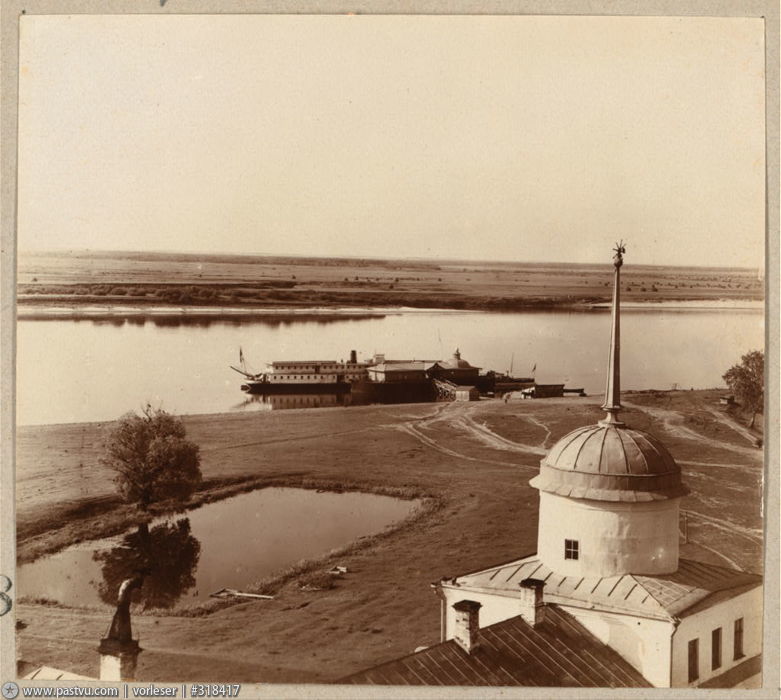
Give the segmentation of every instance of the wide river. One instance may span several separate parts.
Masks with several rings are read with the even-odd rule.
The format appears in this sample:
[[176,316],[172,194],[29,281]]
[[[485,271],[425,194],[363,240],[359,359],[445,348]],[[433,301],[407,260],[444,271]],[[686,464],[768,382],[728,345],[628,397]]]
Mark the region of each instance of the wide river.
[[[239,389],[242,378],[228,367],[237,363],[240,346],[248,365],[256,371],[273,359],[347,359],[352,348],[365,360],[377,352],[391,359],[447,359],[458,346],[464,359],[483,368],[528,375],[536,364],[536,380],[541,383],[561,383],[593,393],[602,393],[609,340],[609,311],[495,313],[409,310],[374,318],[288,321],[235,320],[172,324],[159,321],[20,320],[17,335],[17,423],[21,425],[111,420],[148,402],[179,414],[220,412],[268,407],[248,400]],[[761,308],[741,308],[730,304],[717,309],[687,305],[622,309],[622,389],[710,388],[724,385],[721,375],[747,351],[764,347],[764,316]]]

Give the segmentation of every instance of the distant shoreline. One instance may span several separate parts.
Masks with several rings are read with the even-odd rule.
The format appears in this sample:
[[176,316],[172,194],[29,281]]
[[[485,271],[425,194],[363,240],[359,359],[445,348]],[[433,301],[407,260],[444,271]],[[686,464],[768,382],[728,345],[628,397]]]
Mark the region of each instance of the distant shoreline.
[[186,321],[207,321],[268,319],[276,321],[293,320],[336,320],[345,318],[354,319],[377,319],[398,311],[386,309],[346,308],[335,307],[331,308],[252,308],[195,306],[191,307],[165,306],[139,306],[107,304],[103,305],[91,304],[51,305],[27,304],[22,303],[17,308],[17,320],[115,320],[124,319],[155,320],[176,319]]
[[[756,310],[760,311],[764,309],[764,300],[738,299],[725,298],[721,299],[705,300],[700,299],[630,302],[621,301],[621,310],[627,310],[708,310]],[[607,309],[611,307],[610,303],[604,302],[591,305],[596,309]]]
[[[609,302],[557,302],[525,300],[506,308],[484,307],[476,300],[467,307],[367,306],[320,306],[299,307],[209,306],[205,305],[187,306],[160,304],[121,304],[106,302],[47,303],[44,299],[38,298],[34,301],[20,300],[17,309],[17,320],[112,320],[127,319],[146,320],[217,321],[265,319],[277,321],[290,320],[306,320],[377,319],[390,315],[408,313],[503,313],[539,311],[606,311],[611,307]],[[674,300],[621,303],[623,308],[630,310],[763,310],[764,301],[758,300],[735,299],[684,299]]]

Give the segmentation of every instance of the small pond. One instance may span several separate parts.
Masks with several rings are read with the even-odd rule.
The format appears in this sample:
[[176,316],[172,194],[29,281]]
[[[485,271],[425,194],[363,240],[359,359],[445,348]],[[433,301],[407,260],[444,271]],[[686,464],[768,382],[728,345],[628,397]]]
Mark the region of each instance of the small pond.
[[30,598],[45,598],[69,605],[114,605],[120,583],[138,568],[150,565],[151,571],[138,595],[140,604],[148,608],[182,608],[207,600],[211,593],[225,587],[241,589],[304,558],[315,558],[364,536],[375,534],[410,515],[421,502],[358,492],[335,493],[293,488],[265,488],[211,503],[179,515],[159,519],[115,537],[82,543],[19,567],[17,571],[17,594]]

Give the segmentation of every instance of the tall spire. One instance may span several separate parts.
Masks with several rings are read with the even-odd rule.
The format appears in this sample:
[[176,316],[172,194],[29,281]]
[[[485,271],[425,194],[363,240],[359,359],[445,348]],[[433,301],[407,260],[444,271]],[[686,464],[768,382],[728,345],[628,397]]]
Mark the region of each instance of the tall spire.
[[614,249],[615,254],[613,258],[614,272],[614,283],[612,309],[612,323],[611,336],[605,393],[605,401],[602,408],[607,411],[607,416],[603,419],[602,424],[622,425],[617,414],[621,407],[620,402],[620,269],[623,264],[623,255],[626,251],[622,240]]

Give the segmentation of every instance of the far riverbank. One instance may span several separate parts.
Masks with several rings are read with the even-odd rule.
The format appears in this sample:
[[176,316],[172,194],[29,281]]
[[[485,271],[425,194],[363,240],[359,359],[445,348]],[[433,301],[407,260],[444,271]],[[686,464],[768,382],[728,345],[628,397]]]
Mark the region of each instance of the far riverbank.
[[[528,263],[520,261],[474,261],[307,258],[259,256],[234,256],[84,251],[64,251],[56,253],[20,253],[18,264],[18,304],[26,316],[52,306],[165,307],[176,314],[180,308],[242,309],[255,314],[268,309],[404,308],[494,311],[566,310],[610,301],[613,266],[570,263]],[[752,269],[632,265],[622,271],[622,296],[626,302],[716,300],[724,299],[762,301],[765,281]]]

